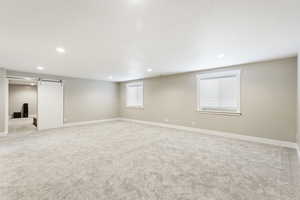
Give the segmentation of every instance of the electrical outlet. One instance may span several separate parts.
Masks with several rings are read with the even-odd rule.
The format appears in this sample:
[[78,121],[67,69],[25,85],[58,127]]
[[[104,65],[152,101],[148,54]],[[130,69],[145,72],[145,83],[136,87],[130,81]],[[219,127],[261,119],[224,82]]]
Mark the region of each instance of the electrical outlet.
[[167,118],[164,119],[165,122],[169,122],[169,119]]

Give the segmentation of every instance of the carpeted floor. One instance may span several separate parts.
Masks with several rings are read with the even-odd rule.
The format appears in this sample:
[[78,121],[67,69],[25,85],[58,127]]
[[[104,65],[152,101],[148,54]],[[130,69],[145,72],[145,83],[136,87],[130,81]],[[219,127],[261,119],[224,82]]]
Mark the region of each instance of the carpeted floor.
[[37,129],[33,124],[33,118],[31,117],[27,118],[22,118],[10,119],[8,125],[8,135],[9,137],[24,136],[32,133],[33,132],[37,131]]
[[0,138],[0,200],[60,200],[64,199],[73,200],[211,200],[298,200],[295,193],[300,190],[296,184],[298,171],[296,150],[235,140],[201,134],[126,122],[117,121],[91,125],[67,128],[38,132],[24,136]]

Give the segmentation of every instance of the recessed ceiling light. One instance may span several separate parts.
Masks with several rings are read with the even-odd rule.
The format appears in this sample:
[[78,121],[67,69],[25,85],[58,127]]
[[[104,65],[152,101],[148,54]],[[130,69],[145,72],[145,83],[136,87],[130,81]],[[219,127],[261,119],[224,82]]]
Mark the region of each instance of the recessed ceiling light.
[[220,59],[224,58],[226,56],[223,54],[219,54],[218,57]]
[[61,54],[65,53],[65,49],[62,47],[58,47],[57,46],[56,51]]
[[44,67],[40,66],[37,66],[36,69],[39,70],[44,70]]
[[32,83],[29,85],[33,86],[36,84]]
[[113,79],[113,77],[111,76],[109,76],[108,79]]
[[152,72],[153,70],[150,68],[147,69],[148,72]]

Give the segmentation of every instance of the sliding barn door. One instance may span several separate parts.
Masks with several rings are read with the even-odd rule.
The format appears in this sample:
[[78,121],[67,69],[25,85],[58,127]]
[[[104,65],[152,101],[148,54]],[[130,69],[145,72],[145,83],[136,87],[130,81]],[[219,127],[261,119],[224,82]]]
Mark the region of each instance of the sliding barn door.
[[38,120],[37,118],[38,129],[41,130],[49,129],[54,128],[58,128],[63,126],[63,86],[61,82],[40,81],[38,85]]

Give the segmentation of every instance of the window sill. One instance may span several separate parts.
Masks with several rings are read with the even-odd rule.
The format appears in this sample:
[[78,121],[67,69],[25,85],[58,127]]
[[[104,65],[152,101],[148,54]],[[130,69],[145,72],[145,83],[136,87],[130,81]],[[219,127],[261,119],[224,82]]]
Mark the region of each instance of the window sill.
[[126,106],[126,108],[131,109],[144,109],[144,107],[142,106]]
[[243,114],[241,113],[232,112],[218,111],[209,111],[205,110],[207,111],[201,110],[197,110],[197,112],[204,114],[220,115],[229,116],[240,116]]

